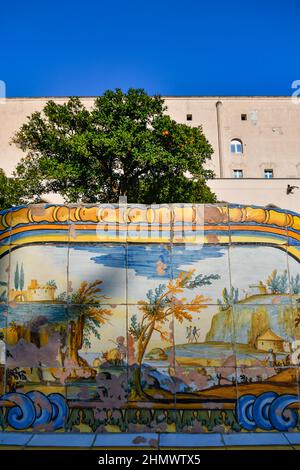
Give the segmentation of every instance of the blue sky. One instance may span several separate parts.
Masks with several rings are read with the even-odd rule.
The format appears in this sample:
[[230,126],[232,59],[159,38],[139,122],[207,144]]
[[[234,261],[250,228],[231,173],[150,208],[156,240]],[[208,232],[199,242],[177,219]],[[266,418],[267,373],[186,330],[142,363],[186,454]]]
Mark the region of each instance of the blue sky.
[[[223,251],[221,246],[207,246],[195,247],[191,246],[187,248],[174,245],[171,254],[167,246],[155,244],[149,246],[136,244],[137,245],[128,245],[128,269],[133,269],[137,275],[144,276],[150,279],[167,279],[172,277],[177,277],[181,270],[180,265],[184,265],[192,267],[195,262],[209,258],[220,258],[224,256],[225,248]],[[114,246],[113,249],[109,246],[100,247],[98,248],[87,246],[75,246],[73,250],[77,250],[94,253],[91,260],[98,264],[114,268],[126,268],[125,250],[123,246]],[[172,265],[173,267],[173,276],[172,273]]]
[[0,9],[0,32],[1,46],[0,79],[6,82],[7,96],[44,96],[95,95],[100,94],[106,89],[137,87],[145,88],[150,94],[181,95],[288,95],[292,92],[291,83],[300,78],[300,0],[217,0],[213,1],[193,0],[186,2],[179,0],[113,0],[59,1],[15,0],[11,2],[2,2]]

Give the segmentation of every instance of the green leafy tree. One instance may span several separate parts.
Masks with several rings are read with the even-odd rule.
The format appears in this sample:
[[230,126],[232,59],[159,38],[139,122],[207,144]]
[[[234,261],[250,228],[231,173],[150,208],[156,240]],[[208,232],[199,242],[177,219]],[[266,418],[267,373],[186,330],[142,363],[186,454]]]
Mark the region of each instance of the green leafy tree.
[[215,202],[215,196],[206,184],[206,180],[213,177],[213,172],[204,168],[205,163],[210,159],[213,151],[201,129],[177,123],[165,114],[166,109],[162,98],[158,96],[150,97],[143,89],[131,89],[126,93],[116,89],[96,98],[92,109],[86,109],[78,97],[72,97],[63,105],[49,100],[42,112],[34,112],[12,140],[27,154],[16,167],[15,176],[26,182],[26,186],[30,195],[39,195],[51,192],[59,193],[68,202],[117,202],[120,196],[127,196],[128,202],[150,203],[177,202]]
[[25,189],[25,180],[19,178],[13,177],[15,178],[10,178],[6,176],[4,171],[0,167],[0,210],[6,209],[12,206],[18,205],[22,204],[26,202],[26,195],[27,193]]

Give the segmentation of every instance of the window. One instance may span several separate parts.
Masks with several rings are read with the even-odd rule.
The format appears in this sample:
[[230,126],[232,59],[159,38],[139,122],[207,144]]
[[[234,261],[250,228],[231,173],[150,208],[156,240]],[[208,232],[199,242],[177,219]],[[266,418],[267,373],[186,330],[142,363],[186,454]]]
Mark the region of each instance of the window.
[[232,139],[231,142],[230,149],[231,147],[231,153],[240,154],[244,153],[243,152],[243,146],[242,141],[236,139]]
[[264,172],[264,177],[267,179],[272,179],[273,177],[273,170],[271,169],[265,169]]
[[242,121],[246,121],[247,119],[247,114],[241,114],[241,119]]
[[243,178],[243,170],[239,169],[235,169],[234,171],[233,169],[233,174],[234,178]]
[[192,121],[192,114],[187,114],[186,117],[187,122],[188,121]]

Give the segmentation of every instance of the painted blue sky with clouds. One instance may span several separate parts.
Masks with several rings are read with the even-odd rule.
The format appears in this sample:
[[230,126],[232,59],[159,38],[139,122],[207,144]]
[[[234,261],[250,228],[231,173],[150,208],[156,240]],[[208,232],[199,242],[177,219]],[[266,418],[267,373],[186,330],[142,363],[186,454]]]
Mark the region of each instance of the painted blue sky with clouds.
[[124,246],[113,245],[113,247],[103,245],[99,248],[86,246],[75,246],[73,250],[90,251],[91,255],[91,260],[95,263],[114,268],[126,268],[126,255],[127,257],[127,268],[134,270],[137,275],[143,276],[149,279],[163,279],[177,276],[181,270],[180,265],[191,266],[197,261],[212,258],[220,258],[224,256],[224,247],[218,246],[207,246],[203,247],[195,246],[173,246],[171,250],[167,245],[137,245],[129,245],[127,249],[127,254]]

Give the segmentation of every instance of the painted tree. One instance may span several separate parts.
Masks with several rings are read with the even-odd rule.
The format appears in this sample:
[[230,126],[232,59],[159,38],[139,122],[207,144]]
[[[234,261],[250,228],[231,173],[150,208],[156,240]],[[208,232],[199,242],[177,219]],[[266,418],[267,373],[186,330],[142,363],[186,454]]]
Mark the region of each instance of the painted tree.
[[90,347],[90,335],[93,334],[100,340],[99,328],[104,324],[112,313],[110,309],[104,308],[100,303],[101,299],[106,298],[105,296],[100,294],[102,290],[99,286],[103,283],[100,279],[89,283],[85,281],[81,283],[79,289],[71,295],[71,305],[69,311],[69,318],[67,328],[67,349],[64,358],[70,360],[73,365],[80,367],[89,367],[87,361],[80,357],[78,352],[84,346]]
[[14,276],[14,282],[15,290],[19,290],[19,282],[20,280],[19,267],[18,263],[17,263]]
[[296,276],[292,276],[291,279],[291,292],[294,294],[300,294],[300,276],[299,272]]
[[272,271],[271,275],[268,276],[266,283],[272,293],[277,294],[283,294],[287,292],[288,286],[288,275],[287,270],[284,270],[282,274],[279,274],[277,270],[276,269]]
[[256,347],[257,338],[261,335],[267,331],[270,326],[270,321],[268,313],[266,307],[258,307],[252,315],[251,320],[251,326],[249,334],[249,342],[252,347]]
[[288,336],[290,340],[293,340],[295,332],[294,319],[294,315],[293,308],[290,306],[281,306],[278,313],[278,327],[279,325],[281,332],[279,333],[285,335],[283,336]]
[[288,274],[287,270],[284,270],[280,277],[280,293],[282,293],[283,294],[288,292],[288,285],[289,283]]
[[23,264],[22,262],[20,273],[20,290],[22,291],[24,288],[24,271]]
[[220,308],[220,310],[224,310],[228,309],[231,305],[238,303],[239,299],[239,289],[232,286],[229,292],[228,291],[226,287],[222,290],[222,299],[218,299],[217,302]]
[[162,340],[168,340],[169,334],[163,329],[169,321],[174,319],[181,323],[185,320],[191,322],[193,317],[192,313],[198,313],[207,306],[204,304],[210,300],[199,293],[195,297],[187,302],[186,298],[180,296],[186,288],[189,290],[211,284],[213,280],[218,279],[219,275],[214,274],[210,275],[198,275],[194,277],[194,269],[188,272],[180,272],[178,276],[175,280],[170,280],[167,285],[160,284],[154,291],[152,289],[147,292],[147,300],[142,300],[138,302],[140,312],[143,314],[140,322],[138,322],[136,316],[132,316],[129,332],[136,342],[137,347],[136,368],[134,372],[134,381],[135,391],[138,397],[142,398],[147,396],[142,386],[141,375],[142,365],[145,354],[153,333],[158,332]]
[[46,285],[53,288],[57,289],[57,285],[55,280],[52,279],[52,280],[47,281]]

